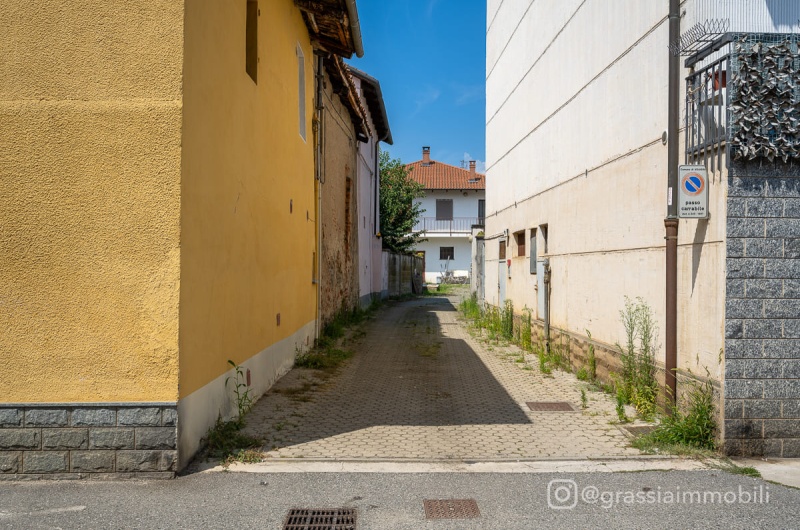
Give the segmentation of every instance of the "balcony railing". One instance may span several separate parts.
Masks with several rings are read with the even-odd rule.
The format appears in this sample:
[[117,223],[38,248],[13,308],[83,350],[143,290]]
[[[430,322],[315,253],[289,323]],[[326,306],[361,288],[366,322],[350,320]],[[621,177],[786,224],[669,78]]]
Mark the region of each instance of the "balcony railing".
[[427,233],[469,233],[473,225],[484,225],[484,218],[474,217],[455,217],[451,220],[438,220],[434,217],[422,217],[414,228],[414,232],[423,231]]

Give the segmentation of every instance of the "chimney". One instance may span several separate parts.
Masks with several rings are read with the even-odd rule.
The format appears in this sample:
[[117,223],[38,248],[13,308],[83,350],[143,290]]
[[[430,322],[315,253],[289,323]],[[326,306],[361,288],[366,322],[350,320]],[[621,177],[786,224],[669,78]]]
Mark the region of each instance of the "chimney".
[[422,150],[423,158],[422,163],[423,161],[423,165],[430,165],[431,161],[430,160],[430,147],[428,146],[423,146]]
[[476,161],[472,160],[469,163],[470,173],[475,174],[476,172]]

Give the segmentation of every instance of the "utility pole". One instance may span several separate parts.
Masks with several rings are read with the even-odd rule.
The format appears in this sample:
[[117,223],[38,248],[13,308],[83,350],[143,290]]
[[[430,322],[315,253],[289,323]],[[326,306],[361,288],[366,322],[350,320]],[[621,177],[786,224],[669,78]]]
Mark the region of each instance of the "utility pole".
[[[668,116],[668,202],[667,215],[665,219],[666,245],[666,324],[665,383],[671,394],[670,398],[675,404],[677,397],[677,381],[676,377],[677,361],[677,277],[678,211],[677,205],[679,148],[679,91],[680,55],[669,49]],[[676,43],[680,37],[680,0],[669,0],[669,43]]]

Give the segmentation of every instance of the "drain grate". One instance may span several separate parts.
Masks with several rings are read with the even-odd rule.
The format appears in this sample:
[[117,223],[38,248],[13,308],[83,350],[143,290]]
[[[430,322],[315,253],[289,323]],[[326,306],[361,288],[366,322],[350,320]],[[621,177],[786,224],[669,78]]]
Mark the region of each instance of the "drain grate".
[[424,500],[424,507],[426,519],[458,519],[479,518],[481,515],[475,500],[471,499],[451,499],[449,500]]
[[574,412],[575,410],[571,404],[567,402],[526,402],[527,406],[533,411],[542,412]]
[[339,509],[291,509],[287,515],[284,522],[283,530],[356,530],[356,509],[352,508],[341,508]]

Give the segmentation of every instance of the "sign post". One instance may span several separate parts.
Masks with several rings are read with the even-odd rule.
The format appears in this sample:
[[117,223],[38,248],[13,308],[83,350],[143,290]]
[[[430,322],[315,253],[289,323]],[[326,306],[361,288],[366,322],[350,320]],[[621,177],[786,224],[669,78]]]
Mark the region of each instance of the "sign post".
[[679,166],[678,199],[678,217],[692,219],[706,219],[709,217],[708,206],[708,189],[709,185],[707,173],[705,166],[699,165],[684,165]]

